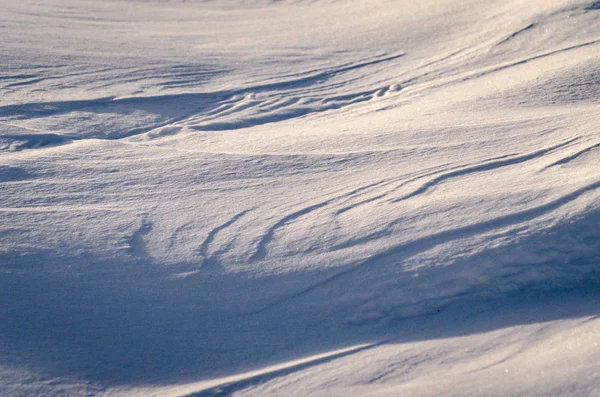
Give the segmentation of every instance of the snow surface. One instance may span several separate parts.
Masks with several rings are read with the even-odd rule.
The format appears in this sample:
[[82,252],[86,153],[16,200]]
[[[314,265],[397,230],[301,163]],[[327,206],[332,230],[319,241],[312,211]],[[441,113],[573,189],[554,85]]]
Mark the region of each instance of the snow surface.
[[288,396],[503,396],[507,395],[600,396],[600,2],[577,0],[434,1],[365,0],[0,0],[0,395],[209,396],[225,395]]

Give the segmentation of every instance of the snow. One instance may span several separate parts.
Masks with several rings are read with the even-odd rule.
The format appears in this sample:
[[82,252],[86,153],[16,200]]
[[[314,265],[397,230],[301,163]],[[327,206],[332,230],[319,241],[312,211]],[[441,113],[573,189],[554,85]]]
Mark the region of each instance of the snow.
[[151,395],[382,395],[600,395],[598,374],[600,251],[600,138],[598,134],[600,19],[598,2],[573,0],[481,2],[472,1],[260,0],[50,0],[45,2],[0,0],[0,292],[0,395],[54,395],[142,396]]

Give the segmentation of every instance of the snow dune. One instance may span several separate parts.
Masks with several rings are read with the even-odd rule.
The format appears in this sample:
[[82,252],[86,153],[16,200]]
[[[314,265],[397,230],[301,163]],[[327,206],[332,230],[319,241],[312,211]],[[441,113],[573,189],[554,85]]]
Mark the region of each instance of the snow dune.
[[533,4],[524,0],[411,2],[384,0],[315,1],[53,0],[44,2],[0,0],[0,214],[0,394],[9,395],[466,395],[598,395],[600,163],[599,107],[600,81],[600,10],[597,1],[553,0]]

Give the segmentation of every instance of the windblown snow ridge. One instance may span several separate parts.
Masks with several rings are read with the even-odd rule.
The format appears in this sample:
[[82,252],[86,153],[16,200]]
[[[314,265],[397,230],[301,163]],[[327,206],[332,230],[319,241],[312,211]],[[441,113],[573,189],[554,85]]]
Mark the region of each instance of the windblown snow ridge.
[[[60,128],[63,135],[73,138],[98,138],[117,139],[136,135],[167,126],[179,128],[183,126],[200,131],[234,130],[291,119],[313,113],[337,109],[376,98],[400,89],[397,85],[371,88],[362,87],[356,83],[373,68],[380,68],[385,64],[392,64],[405,55],[385,55],[328,69],[305,72],[242,88],[205,93],[186,93],[155,96],[120,98],[110,97],[85,100],[31,103],[0,106],[0,121],[15,123],[26,120],[36,120],[50,130]],[[334,95],[336,88],[350,84],[360,87],[357,92]],[[59,117],[62,121],[57,125],[53,120]]]

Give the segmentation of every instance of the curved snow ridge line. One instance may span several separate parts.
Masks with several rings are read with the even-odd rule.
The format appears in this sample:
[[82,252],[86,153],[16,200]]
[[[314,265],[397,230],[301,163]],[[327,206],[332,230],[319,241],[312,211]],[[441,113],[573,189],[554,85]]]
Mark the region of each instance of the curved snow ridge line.
[[302,208],[287,215],[280,219],[267,229],[265,233],[259,239],[254,252],[247,261],[252,262],[264,259],[268,253],[267,247],[273,239],[274,235],[277,230],[295,220],[316,210],[326,206],[333,202],[354,196],[362,191],[375,188],[391,182],[387,179],[386,179],[364,186],[347,191],[340,195],[335,196],[320,202]]
[[372,190],[395,182],[403,177],[399,177],[397,178],[390,178],[375,182],[374,183],[347,191],[340,195],[337,195],[320,202],[302,208],[287,215],[280,219],[267,229],[258,241],[255,251],[248,260],[251,262],[264,259],[268,253],[267,247],[273,239],[277,230],[298,219],[314,211],[324,207],[336,201],[347,199],[351,199],[362,192]]
[[221,104],[213,110],[207,112],[190,120],[186,120],[188,123],[194,121],[198,118],[204,121],[209,121],[238,113],[244,110],[255,108],[264,109],[265,111],[274,110],[295,104],[301,99],[297,98],[280,98],[273,100],[259,101],[254,93],[250,93],[244,96],[242,95],[235,95]]
[[[414,76],[403,82],[406,84],[427,83],[448,75],[452,76],[451,72],[455,72],[455,76],[460,75],[460,71],[464,71],[464,66],[469,60],[473,60],[477,57],[487,53],[493,44],[493,40],[486,40],[474,45],[466,46],[447,55],[439,59],[429,62],[424,65],[412,70]],[[435,68],[431,69],[432,66],[436,66]]]
[[448,242],[472,237],[481,234],[490,232],[497,229],[510,227],[527,222],[549,213],[579,198],[585,194],[600,189],[600,179],[549,202],[529,209],[453,229],[443,231],[394,246],[359,262],[316,283],[290,295],[279,298],[278,300],[264,306],[252,313],[261,313],[304,296],[329,284],[350,275],[367,267],[375,267],[381,262],[397,256],[399,262]]
[[[361,206],[378,200],[386,197],[393,192],[402,187],[410,183],[429,176],[434,175],[440,172],[439,170],[450,164],[448,163],[433,167],[399,177],[389,179],[375,187],[376,188],[384,187],[399,182],[393,187],[375,195],[367,198],[363,198],[364,195],[357,196],[362,200],[357,202],[347,205],[335,211],[334,215],[338,216]],[[348,199],[352,199],[354,195]]]
[[202,262],[201,267],[205,267],[216,262],[215,256],[222,254],[224,250],[216,250],[213,255],[208,251],[211,245],[219,233],[225,230],[231,226],[254,209],[248,209],[238,213],[228,220],[220,225],[214,228],[210,231],[197,250],[197,254],[202,258]]
[[117,388],[105,390],[101,395],[108,397],[120,396],[169,397],[207,397],[228,396],[236,392],[255,385],[267,382],[273,379],[297,372],[361,352],[381,346],[390,341],[383,341],[374,343],[362,344],[340,349],[295,360],[236,375],[226,377],[180,385],[152,387],[128,388]]
[[249,262],[253,262],[264,259],[268,253],[267,247],[274,238],[274,236],[277,230],[295,220],[303,216],[320,208],[324,207],[336,199],[330,199],[301,209],[283,217],[270,227],[267,230],[258,242],[254,253],[249,257]]
[[388,342],[386,341],[375,343],[365,344],[338,350],[290,362],[241,375],[229,378],[224,378],[220,384],[212,387],[187,394],[179,395],[183,397],[220,397],[229,396],[236,392],[292,373],[301,371],[361,352],[378,347]]
[[[325,112],[339,109],[356,104],[370,101],[402,90],[402,86],[397,84],[379,87],[353,93],[331,97],[303,96],[288,97],[284,94],[278,99],[265,99],[261,100],[245,98],[235,105],[230,103],[219,106],[220,111],[210,111],[208,119],[202,114],[184,122],[187,127],[193,130],[205,132],[214,131],[237,130],[272,123],[284,121],[312,114]],[[239,114],[243,111],[253,111],[248,114]],[[234,120],[220,120],[228,116]]]
[[[431,167],[430,168],[401,177],[391,179],[386,183],[381,186],[385,186],[401,181],[391,188],[386,190],[383,192],[371,197],[365,198],[359,201],[336,210],[335,215],[337,216],[366,204],[385,198],[399,189],[411,183],[440,173],[441,172],[446,172],[459,169],[463,169],[472,165],[470,164],[446,168],[442,168],[450,165],[447,163],[439,166]],[[509,154],[507,155],[499,156],[483,160],[483,162],[489,162],[515,156],[515,154]],[[405,179],[406,177],[410,177],[410,179]],[[477,163],[478,166],[481,163]]]
[[[395,60],[406,55],[403,53],[352,63],[348,63],[337,67],[319,70],[315,73],[310,72],[291,75],[293,79],[257,85],[238,90],[220,104],[213,109],[186,120],[187,127],[200,131],[213,131],[241,129],[253,126],[282,121],[303,116],[312,113],[318,113],[337,109],[354,104],[368,101],[385,95],[389,92],[396,92],[401,90],[402,86],[395,84],[367,89],[352,93],[327,97],[326,92],[338,87],[343,87],[359,78],[328,85],[321,84],[341,74]],[[244,110],[254,110],[254,114],[248,114],[231,121],[217,121],[225,116],[237,116]],[[270,97],[265,99],[257,98],[257,94],[266,93],[280,96],[274,99]],[[314,94],[319,91],[326,91],[320,96]]]
[[458,75],[454,75],[436,84],[427,85],[413,92],[417,92],[427,90],[443,88],[460,82],[465,82],[487,76],[488,75],[515,67],[526,64],[533,61],[550,57],[562,53],[595,45],[600,43],[600,39],[596,39],[579,44],[565,47],[526,58],[492,67],[487,69],[468,73],[459,73]]
[[565,157],[543,168],[541,171],[543,171],[555,166],[562,165],[568,163],[585,154],[594,150],[595,149],[600,148],[600,143],[598,143],[578,151],[571,155]]
[[[246,128],[289,120],[316,113],[322,113],[327,111],[340,109],[344,107],[363,102],[369,101],[376,97],[382,96],[390,90],[389,87],[385,87],[346,96],[347,100],[340,101],[336,99],[324,106],[324,101],[316,100],[312,97],[309,101],[313,103],[321,103],[321,105],[313,106],[287,107],[269,114],[261,115],[251,115],[231,121],[223,121],[197,125],[190,125],[189,128],[194,130],[203,132],[218,131],[237,130]],[[296,103],[302,100],[301,98],[294,98],[292,103]]]
[[465,77],[460,80],[466,81],[484,76],[493,73],[507,69],[533,61],[541,59],[565,52],[574,50],[590,46],[600,43],[600,39],[596,39],[579,44],[565,47],[530,57],[517,61],[495,67],[481,72],[477,72],[471,75]]
[[[359,102],[367,101],[391,91],[397,90],[397,87],[381,87],[336,97],[306,97],[297,95],[290,98],[289,94],[304,88],[309,88],[309,92],[314,94],[319,85],[341,74],[395,60],[404,56],[402,53],[344,65],[317,73],[288,80],[268,83],[257,84],[242,88],[203,93],[187,93],[140,97],[107,97],[85,100],[27,103],[23,104],[0,106],[0,118],[19,120],[69,114],[76,112],[87,112],[99,114],[109,113],[127,115],[134,111],[141,111],[158,117],[150,124],[131,128],[98,133],[92,133],[86,137],[110,139],[119,139],[141,134],[176,123],[196,123],[189,128],[204,131],[237,129],[295,118],[310,113],[336,109]],[[222,115],[237,115],[240,111],[257,108],[255,114],[243,115],[240,120],[230,121],[224,120],[202,125],[197,124],[204,121],[207,114],[211,119],[219,117],[219,113],[226,112]],[[253,95],[267,93],[280,96],[276,103],[271,97],[267,100],[254,99]],[[293,106],[301,102],[301,106]],[[266,103],[266,108],[260,107]]]
[[525,27],[514,32],[508,36],[504,39],[498,42],[496,45],[497,46],[504,44],[509,41],[518,36],[534,28],[536,25],[535,23],[531,23]]
[[243,93],[254,92],[291,90],[308,86],[312,87],[316,83],[328,80],[340,74],[391,61],[404,57],[406,53],[398,53],[400,54],[388,55],[374,59],[360,61],[356,63],[349,63],[313,74],[306,75],[301,77],[285,81],[261,84],[238,90]]
[[448,179],[479,172],[485,172],[504,167],[518,164],[541,157],[556,150],[567,146],[580,139],[578,138],[573,138],[563,143],[525,155],[513,157],[508,159],[489,162],[448,172],[438,176],[427,182],[412,192],[399,198],[390,200],[391,203],[395,203],[406,200],[426,192],[431,188]]
[[[275,233],[281,228],[314,211],[327,206],[337,201],[348,199],[349,200],[355,197],[362,197],[362,192],[375,190],[400,181],[400,184],[382,193],[376,194],[375,196],[364,199],[357,203],[349,205],[335,211],[334,215],[338,216],[350,210],[385,197],[392,192],[407,184],[431,175],[438,173],[439,166],[437,167],[432,167],[431,170],[420,171],[409,175],[407,177],[415,176],[407,180],[403,180],[407,175],[394,178],[390,178],[367,185],[317,203],[304,207],[285,216],[273,224],[260,238],[254,253],[249,257],[249,262],[253,262],[264,259],[268,253],[268,246],[274,238]],[[344,243],[331,249],[333,250],[347,248]],[[372,237],[385,235],[385,233],[375,232]],[[508,156],[498,156],[489,160],[496,160],[504,158]]]

